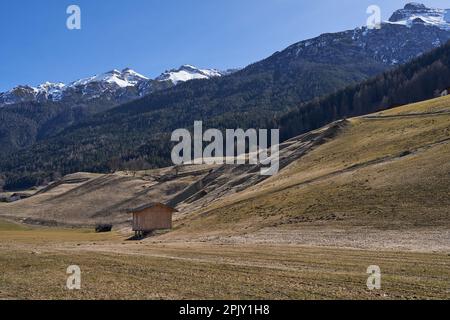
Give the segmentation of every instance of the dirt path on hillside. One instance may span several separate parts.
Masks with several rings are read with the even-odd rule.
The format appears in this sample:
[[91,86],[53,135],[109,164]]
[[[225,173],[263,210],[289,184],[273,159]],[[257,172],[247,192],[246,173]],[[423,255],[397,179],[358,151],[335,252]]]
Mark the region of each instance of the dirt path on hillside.
[[375,115],[363,116],[360,118],[365,119],[373,120],[382,119],[382,120],[389,119],[398,119],[416,117],[438,116],[450,116],[450,112],[448,111],[437,111],[435,112],[431,112],[415,113],[411,113],[392,115]]

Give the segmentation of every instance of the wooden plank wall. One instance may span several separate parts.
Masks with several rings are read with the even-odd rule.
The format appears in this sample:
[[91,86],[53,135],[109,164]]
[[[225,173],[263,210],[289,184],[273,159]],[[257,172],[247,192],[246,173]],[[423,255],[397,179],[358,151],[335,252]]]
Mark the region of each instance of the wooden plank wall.
[[147,231],[167,229],[172,229],[172,213],[170,209],[162,207],[157,206],[150,208],[146,209],[141,212],[133,214],[133,231]]

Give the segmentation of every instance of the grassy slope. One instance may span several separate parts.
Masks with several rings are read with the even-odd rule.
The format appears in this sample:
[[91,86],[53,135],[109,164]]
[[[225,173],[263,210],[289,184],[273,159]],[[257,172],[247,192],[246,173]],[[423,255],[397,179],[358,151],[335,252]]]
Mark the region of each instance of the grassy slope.
[[178,233],[238,233],[254,231],[265,227],[325,225],[370,226],[380,228],[450,227],[450,113],[450,96],[442,98],[402,107],[366,117],[350,119],[347,126],[337,137],[322,145],[288,167],[279,174],[257,186],[214,204],[201,212],[194,213],[179,222]]
[[121,224],[132,218],[125,210],[150,202],[154,199],[161,199],[158,201],[165,201],[178,192],[185,188],[198,178],[195,172],[191,174],[187,173],[181,178],[160,182],[156,181],[156,177],[172,174],[172,167],[163,169],[144,171],[135,173],[121,172],[109,175],[103,174],[80,173],[66,176],[61,184],[58,184],[46,191],[32,197],[12,203],[0,203],[0,216],[10,218],[20,219],[29,218],[40,221],[56,221],[60,224],[65,225],[69,224],[73,225],[92,226],[98,223],[108,223]]
[[13,222],[4,220],[0,220],[0,231],[3,235],[6,231],[7,232],[21,231],[28,230],[28,228],[20,224]]

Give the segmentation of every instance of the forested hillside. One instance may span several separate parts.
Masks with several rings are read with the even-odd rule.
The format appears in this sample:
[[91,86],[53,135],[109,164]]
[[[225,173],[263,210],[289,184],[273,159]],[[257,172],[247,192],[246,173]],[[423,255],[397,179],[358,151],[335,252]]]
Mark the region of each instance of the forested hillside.
[[429,53],[407,64],[396,69],[382,74],[360,84],[346,88],[328,96],[302,105],[282,117],[278,123],[281,129],[282,138],[286,139],[311,130],[338,119],[365,114],[389,108],[432,98],[437,96],[446,89],[450,88],[450,42],[444,46]]
[[[231,75],[216,79],[191,81],[166,90],[156,92],[148,96],[105,112],[86,117],[67,128],[62,128],[37,141],[33,146],[14,153],[2,153],[0,160],[0,166],[6,188],[20,188],[34,185],[57,176],[79,171],[110,172],[119,169],[143,169],[170,165],[170,133],[176,128],[189,128],[195,120],[203,120],[206,126],[218,128],[281,127],[284,138],[316,128],[334,119],[372,111],[385,106],[409,102],[405,97],[397,101],[396,95],[409,97],[411,101],[432,96],[436,90],[444,86],[448,68],[448,46],[419,59],[396,71],[392,71],[358,86],[349,88],[326,99],[308,104],[303,103],[358,82],[392,67],[391,63],[361,45],[362,41],[381,41],[388,31],[393,38],[404,36],[403,31],[409,37],[429,35],[430,31],[441,32],[436,29],[420,26],[410,28],[389,25],[383,29],[382,34],[375,32],[348,32],[324,35],[311,42],[302,42]],[[406,46],[405,58],[415,54],[423,48]],[[422,83],[427,83],[410,95],[414,83],[420,87]],[[282,117],[286,112],[291,112],[288,117]],[[358,39],[358,33],[364,40]],[[341,99],[338,104],[333,102]]]

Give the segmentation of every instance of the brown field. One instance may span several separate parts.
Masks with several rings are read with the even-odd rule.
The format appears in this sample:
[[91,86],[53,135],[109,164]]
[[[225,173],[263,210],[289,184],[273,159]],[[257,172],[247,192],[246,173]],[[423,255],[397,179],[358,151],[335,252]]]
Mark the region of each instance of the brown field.
[[[428,253],[326,248],[291,245],[224,245],[209,243],[179,243],[125,242],[120,234],[99,235],[84,230],[5,228],[4,223],[0,236],[0,299],[445,299],[449,299],[450,257],[445,253]],[[69,265],[79,265],[82,272],[82,290],[69,291],[66,287],[66,270]],[[369,265],[379,265],[382,271],[382,290],[369,291],[366,286],[367,275],[366,270]]]

